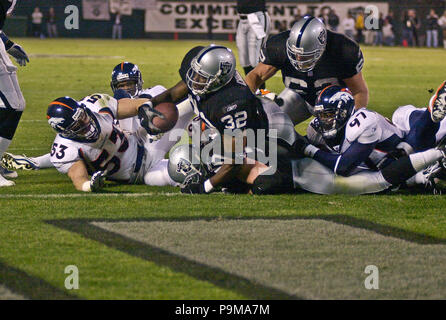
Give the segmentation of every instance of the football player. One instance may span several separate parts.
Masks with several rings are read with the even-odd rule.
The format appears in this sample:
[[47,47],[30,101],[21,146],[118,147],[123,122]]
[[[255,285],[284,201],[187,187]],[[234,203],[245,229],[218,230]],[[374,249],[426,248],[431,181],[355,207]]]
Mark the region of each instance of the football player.
[[[237,0],[237,10],[240,20],[237,28],[236,39],[236,43],[239,55],[239,60],[246,76],[258,64],[260,57],[260,50],[268,38],[270,30],[271,20],[266,8],[265,0]],[[264,89],[264,85],[260,88]]]
[[[301,159],[289,157],[282,157],[278,160],[279,165],[273,174],[268,175],[264,174],[268,168],[264,169],[259,166],[242,165],[241,172],[246,171],[244,176],[238,175],[230,188],[233,193],[250,193],[258,195],[291,193],[310,192],[320,194],[349,194],[353,195],[378,193],[393,187],[397,187],[404,184],[416,175],[439,161],[445,161],[446,151],[445,140],[439,146],[422,152],[404,156],[392,162],[387,166],[379,171],[364,171],[345,177],[336,174],[331,170],[318,162],[310,158]],[[171,151],[168,165],[170,177],[181,185],[199,185],[202,181],[217,173],[211,163],[200,160],[200,156],[192,146],[180,145]],[[183,188],[182,191],[193,193],[205,193],[203,192],[194,192],[194,188]],[[232,186],[238,186],[238,190]]]
[[[149,104],[153,107],[162,102],[171,102],[175,103],[188,97],[191,102],[195,112],[209,128],[213,128],[220,133],[223,145],[230,147],[224,150],[232,154],[234,145],[234,138],[226,134],[237,131],[245,133],[249,131],[256,133],[261,132],[270,132],[271,128],[277,131],[278,152],[287,153],[297,138],[297,134],[290,119],[273,101],[255,96],[243,80],[236,70],[236,60],[231,50],[223,46],[211,45],[206,47],[198,46],[190,50],[183,59],[179,72],[182,80],[173,87],[152,99]],[[245,170],[252,167],[263,171],[267,166],[258,162],[245,166],[236,164],[235,158],[222,165],[216,174],[209,179],[187,185],[183,191],[194,193],[210,193],[213,189],[233,180],[238,176],[244,176],[252,170]],[[148,118],[145,125],[151,129],[150,133],[155,133],[159,131]],[[243,163],[248,162],[244,156],[246,141],[244,140],[243,150],[241,155]]]
[[274,75],[280,70],[285,89],[274,99],[290,117],[294,124],[298,124],[313,115],[316,98],[323,89],[330,85],[337,85],[350,88],[356,101],[356,108],[366,108],[369,100],[369,91],[362,74],[364,59],[359,45],[344,35],[327,30],[323,22],[313,16],[307,16],[294,24],[291,30],[283,32],[270,38],[262,49],[260,57],[260,62],[246,77],[246,82],[254,93],[263,83]]
[[69,176],[77,190],[87,192],[96,192],[102,189],[105,179],[113,180],[121,183],[142,184],[155,186],[176,185],[170,178],[167,171],[167,160],[164,160],[164,152],[148,139],[147,135],[138,130],[133,133],[124,132],[116,123],[115,119],[123,119],[136,116],[141,106],[148,99],[133,99],[125,98],[118,100],[104,94],[95,94],[85,98],[79,102],[69,97],[61,97],[50,103],[47,112],[48,123],[58,133],[52,146],[51,161],[58,171]]
[[314,108],[315,118],[307,128],[307,137],[311,145],[305,148],[304,154],[316,160],[331,170],[337,175],[348,176],[363,170],[370,170],[377,171],[393,160],[397,149],[411,149],[403,140],[404,133],[387,119],[378,113],[363,108],[355,110],[355,100],[352,94],[348,89],[333,85],[325,88],[318,97]]
[[[11,143],[23,112],[25,108],[25,101],[18,82],[17,75],[17,67],[11,61],[8,54],[15,58],[15,59],[20,66],[25,66],[29,60],[27,55],[21,46],[11,41],[2,30],[7,16],[11,14],[16,4],[16,0],[0,0],[0,37],[2,41],[0,41],[0,159]],[[0,165],[0,187],[14,186],[15,182],[5,179],[16,177],[18,173],[7,171]]]
[[[145,98],[149,99],[157,95],[166,90],[163,86],[159,85],[149,88],[143,89],[143,81],[141,72],[138,66],[130,62],[123,62],[115,66],[112,72],[110,85],[114,94],[114,98],[118,100],[124,98]],[[10,169],[36,170],[55,167],[52,162],[50,153],[36,157],[30,157],[5,153],[2,159],[3,165]],[[192,117],[193,113],[188,106],[188,101],[177,105],[180,116],[176,125],[171,131],[172,135],[175,134],[175,129],[184,129],[187,122]],[[121,129],[130,133],[136,132],[140,126],[137,116],[132,118],[122,119],[117,122]],[[175,143],[176,138],[167,134],[161,141],[157,141],[158,149],[163,149],[165,155]],[[93,112],[98,112],[99,110],[94,109]]]

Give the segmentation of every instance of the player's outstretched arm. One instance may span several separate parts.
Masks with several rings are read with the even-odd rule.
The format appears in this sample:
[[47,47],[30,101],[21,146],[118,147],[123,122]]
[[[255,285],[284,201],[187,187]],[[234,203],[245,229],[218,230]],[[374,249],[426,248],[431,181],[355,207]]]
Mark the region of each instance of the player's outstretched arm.
[[362,72],[359,73],[350,78],[345,79],[343,80],[352,93],[354,97],[356,105],[355,106],[356,109],[366,108],[368,106],[369,98],[369,92],[367,84],[363,76]]
[[270,65],[264,64],[261,61],[252,71],[248,73],[245,78],[245,81],[253,93],[254,92],[263,84],[263,83],[269,79],[275,74],[277,73],[278,69],[275,67]]
[[123,119],[133,117],[138,115],[138,109],[144,104],[150,101],[149,99],[138,99],[124,98],[119,100],[118,101],[118,111],[117,113],[118,119]]
[[180,81],[173,87],[152,98],[151,101],[153,105],[154,106],[155,106],[163,102],[169,102],[177,104],[186,98],[188,94],[188,88],[185,82],[184,81]]

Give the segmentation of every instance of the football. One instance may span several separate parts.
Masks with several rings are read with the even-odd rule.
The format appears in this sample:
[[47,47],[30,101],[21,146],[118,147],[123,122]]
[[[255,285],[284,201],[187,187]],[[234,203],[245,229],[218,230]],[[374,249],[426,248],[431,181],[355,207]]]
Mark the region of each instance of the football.
[[168,131],[172,129],[175,125],[178,119],[179,115],[178,110],[175,104],[173,103],[167,102],[166,102],[158,104],[154,108],[165,116],[165,119],[158,117],[153,118],[153,124],[163,132],[163,133]]

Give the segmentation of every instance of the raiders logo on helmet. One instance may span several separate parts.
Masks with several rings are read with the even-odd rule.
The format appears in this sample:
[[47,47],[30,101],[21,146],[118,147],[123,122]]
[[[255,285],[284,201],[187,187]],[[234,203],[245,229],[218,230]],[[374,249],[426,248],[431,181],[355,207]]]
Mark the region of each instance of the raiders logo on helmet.
[[221,63],[220,61],[220,69],[222,73],[222,75],[226,75],[227,74],[231,71],[232,67],[232,64],[230,62],[226,61],[222,61]]
[[323,29],[318,37],[318,39],[321,45],[324,45],[326,43],[327,37],[327,33],[325,29]]

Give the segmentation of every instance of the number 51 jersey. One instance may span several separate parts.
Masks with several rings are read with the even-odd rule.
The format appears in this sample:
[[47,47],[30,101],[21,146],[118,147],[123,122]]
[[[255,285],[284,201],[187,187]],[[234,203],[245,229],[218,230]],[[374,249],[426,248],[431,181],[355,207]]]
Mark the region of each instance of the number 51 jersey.
[[64,138],[58,134],[55,139],[51,151],[51,161],[58,171],[65,174],[69,171],[73,164],[80,160],[85,160],[89,174],[106,169],[108,170],[108,179],[113,180],[129,182],[135,177],[134,168],[138,153],[138,140],[136,135],[126,134],[117,126],[113,123],[117,115],[117,109],[118,103],[116,99],[104,94],[96,94],[86,97],[81,101],[91,112],[92,119],[97,122],[100,132],[98,139],[93,142],[83,142]]

